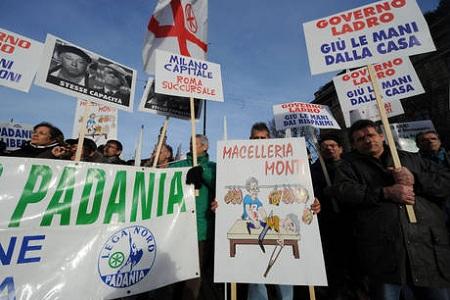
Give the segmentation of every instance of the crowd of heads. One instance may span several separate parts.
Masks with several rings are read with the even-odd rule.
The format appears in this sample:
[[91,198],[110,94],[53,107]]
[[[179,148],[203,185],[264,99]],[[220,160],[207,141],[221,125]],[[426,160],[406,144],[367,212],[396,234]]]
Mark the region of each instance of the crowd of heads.
[[[41,122],[33,127],[31,138],[22,148],[12,151],[6,151],[6,143],[0,140],[0,154],[3,155],[19,157],[42,158],[73,160],[77,160],[77,152],[79,147],[79,161],[100,163],[125,164],[134,165],[134,160],[125,161],[120,158],[124,150],[123,145],[119,140],[113,139],[107,140],[105,144],[97,145],[95,141],[89,138],[84,138],[81,146],[78,138],[73,138],[65,139],[63,133],[60,129],[48,122]],[[173,148],[167,143],[167,139],[164,138],[159,152],[157,163],[153,163],[156,157],[158,143],[155,144],[150,158],[142,160],[141,166],[150,167],[168,167],[171,163],[175,161]],[[204,155],[208,151],[209,145],[208,138],[204,135],[196,134],[196,151],[198,156]],[[191,153],[192,151],[192,140],[191,142]]]

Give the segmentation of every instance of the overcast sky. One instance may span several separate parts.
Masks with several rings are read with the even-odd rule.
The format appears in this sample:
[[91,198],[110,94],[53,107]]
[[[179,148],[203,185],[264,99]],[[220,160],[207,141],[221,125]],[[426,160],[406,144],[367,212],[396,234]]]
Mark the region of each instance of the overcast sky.
[[[227,117],[229,139],[248,139],[250,126],[257,121],[269,121],[272,117],[272,105],[292,101],[311,101],[316,90],[330,80],[335,73],[311,76],[305,46],[302,23],[373,2],[371,1],[349,0],[334,1],[330,0],[300,1],[296,0],[247,0],[243,1],[231,0],[209,0],[208,61],[221,64],[224,95],[224,103],[208,101],[206,134],[210,137],[210,153],[215,158],[216,142],[223,137],[223,116]],[[134,150],[135,141],[141,124],[145,125],[144,158],[151,152],[164,117],[148,113],[136,112],[147,76],[143,71],[141,53],[147,24],[155,6],[155,0],[130,0],[126,1],[96,0],[44,0],[36,1],[14,0],[1,0],[0,5],[1,16],[0,27],[42,42],[49,33],[137,70],[138,78],[134,103],[135,111],[131,113],[119,111],[118,137],[124,144],[124,159],[130,159]],[[0,87],[0,96],[2,104],[0,111],[0,122],[12,119],[18,122],[33,124],[47,120],[62,129],[67,137],[71,137],[76,102],[74,98],[33,85],[29,94]],[[183,150],[187,151],[190,134],[190,125],[188,121],[170,119],[167,142],[175,148],[179,143],[183,143]],[[436,9],[438,0],[417,0],[423,12]],[[202,133],[203,123],[199,121],[196,132]]]

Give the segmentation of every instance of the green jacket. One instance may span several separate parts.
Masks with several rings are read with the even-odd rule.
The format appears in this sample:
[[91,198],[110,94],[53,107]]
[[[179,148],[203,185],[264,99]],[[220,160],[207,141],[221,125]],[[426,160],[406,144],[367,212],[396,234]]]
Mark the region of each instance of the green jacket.
[[[196,208],[197,224],[198,240],[201,241],[213,238],[214,228],[214,215],[210,209],[210,203],[214,200],[215,194],[216,172],[216,163],[209,160],[209,156],[206,152],[205,154],[197,157],[198,165],[203,168],[203,183],[199,191],[199,196],[196,197]],[[170,167],[193,167],[192,153],[187,153],[187,159],[173,163]]]

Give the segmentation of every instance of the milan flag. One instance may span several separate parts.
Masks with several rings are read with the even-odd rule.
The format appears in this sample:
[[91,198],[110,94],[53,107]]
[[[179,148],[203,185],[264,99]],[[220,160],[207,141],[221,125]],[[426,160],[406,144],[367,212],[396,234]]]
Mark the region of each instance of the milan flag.
[[207,0],[158,0],[155,10],[147,26],[148,30],[143,51],[144,70],[149,74],[154,74],[155,66],[155,49],[158,49],[199,59],[206,60],[207,44],[207,12],[208,4]]

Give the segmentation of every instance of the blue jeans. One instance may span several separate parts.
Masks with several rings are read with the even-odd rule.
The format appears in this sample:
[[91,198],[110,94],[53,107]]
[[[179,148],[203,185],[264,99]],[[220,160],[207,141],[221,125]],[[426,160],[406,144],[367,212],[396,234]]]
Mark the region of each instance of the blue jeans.
[[370,287],[370,294],[371,300],[400,300],[400,293],[403,291],[404,296],[406,300],[450,300],[447,288],[438,288],[420,287],[404,285],[391,284],[381,283],[377,284],[373,282]]

